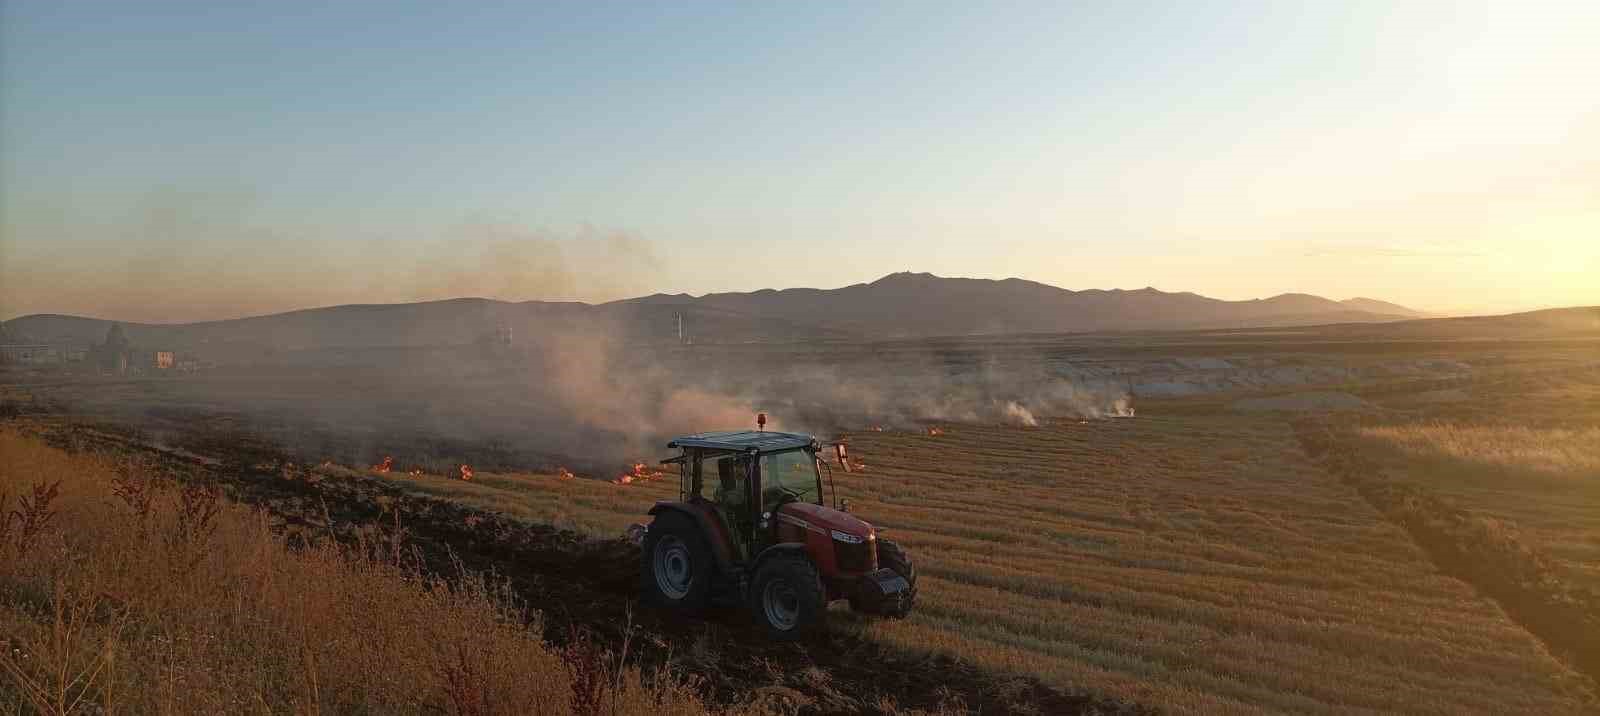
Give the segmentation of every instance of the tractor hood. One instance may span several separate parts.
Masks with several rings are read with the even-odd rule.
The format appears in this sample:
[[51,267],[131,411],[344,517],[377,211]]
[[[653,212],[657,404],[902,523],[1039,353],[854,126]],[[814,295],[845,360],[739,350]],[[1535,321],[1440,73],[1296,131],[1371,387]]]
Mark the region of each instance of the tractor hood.
[[834,530],[867,540],[873,533],[872,525],[848,513],[827,507],[803,502],[795,502],[782,505],[778,510],[779,514],[791,521],[802,523],[801,527],[826,533]]

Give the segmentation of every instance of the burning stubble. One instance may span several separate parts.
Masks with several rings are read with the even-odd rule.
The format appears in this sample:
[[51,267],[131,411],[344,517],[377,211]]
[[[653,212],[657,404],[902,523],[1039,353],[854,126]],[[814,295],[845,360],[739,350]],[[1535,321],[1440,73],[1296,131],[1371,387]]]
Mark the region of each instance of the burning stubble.
[[581,321],[551,314],[514,326],[512,344],[401,345],[366,349],[319,349],[273,356],[276,361],[132,387],[86,387],[66,398],[84,412],[125,417],[155,438],[205,454],[193,433],[216,445],[247,433],[285,448],[301,461],[372,465],[392,454],[397,469],[419,467],[432,474],[451,474],[463,463],[484,470],[569,468],[581,475],[611,477],[636,462],[660,457],[672,436],[709,430],[753,429],[756,412],[767,412],[769,430],[808,432],[827,439],[840,431],[880,428],[921,432],[933,424],[961,422],[1031,427],[1053,417],[1095,417],[1131,414],[1125,383],[1072,373],[1071,366],[1033,354],[952,354],[928,348],[882,350],[872,345],[841,344],[816,347],[735,344],[647,345],[631,340],[626,319],[586,318]]
[[1088,380],[1053,369],[1045,360],[1028,356],[985,360],[975,365],[942,361],[935,356],[913,354],[836,364],[796,359],[759,359],[731,346],[707,345],[667,352],[629,347],[608,333],[591,331],[558,335],[544,346],[537,373],[529,374],[538,391],[558,401],[561,413],[585,431],[609,436],[601,443],[623,451],[615,456],[656,454],[673,435],[711,430],[752,428],[755,414],[764,410],[771,418],[767,429],[800,431],[829,436],[840,431],[878,427],[919,431],[929,422],[966,422],[1032,427],[1051,417],[1132,417],[1131,397],[1124,384],[1108,380]]

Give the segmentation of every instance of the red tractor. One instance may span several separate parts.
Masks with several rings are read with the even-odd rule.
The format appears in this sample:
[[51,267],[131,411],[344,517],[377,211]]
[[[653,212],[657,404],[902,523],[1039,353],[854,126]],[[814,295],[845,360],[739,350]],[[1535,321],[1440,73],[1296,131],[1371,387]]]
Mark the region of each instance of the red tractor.
[[774,639],[796,639],[822,625],[829,602],[846,599],[856,611],[898,618],[908,615],[916,596],[916,572],[906,552],[892,541],[881,540],[872,525],[847,513],[848,502],[834,509],[824,505],[818,442],[810,435],[746,431],[704,433],[677,438],[667,445],[681,453],[662,464],[678,464],[681,477],[680,501],[658,503],[648,512],[654,519],[648,527],[631,530],[641,543],[641,580],[644,599],[662,607],[696,610],[714,601],[742,601]]

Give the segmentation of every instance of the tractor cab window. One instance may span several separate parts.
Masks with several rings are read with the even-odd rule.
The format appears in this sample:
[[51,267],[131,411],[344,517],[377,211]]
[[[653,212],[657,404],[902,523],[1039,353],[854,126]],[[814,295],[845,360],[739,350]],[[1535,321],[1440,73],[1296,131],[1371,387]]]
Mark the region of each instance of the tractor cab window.
[[694,463],[694,479],[691,488],[691,495],[711,502],[722,521],[732,534],[736,552],[745,557],[745,543],[754,526],[754,520],[750,513],[750,502],[749,457],[736,454],[714,454],[702,457]]
[[704,473],[710,477],[708,481],[713,501],[733,511],[741,510],[748,502],[748,483],[747,472],[738,456],[730,455],[703,461]]
[[768,512],[784,502],[796,501],[821,504],[820,480],[813,454],[807,450],[794,450],[761,455],[762,510]]

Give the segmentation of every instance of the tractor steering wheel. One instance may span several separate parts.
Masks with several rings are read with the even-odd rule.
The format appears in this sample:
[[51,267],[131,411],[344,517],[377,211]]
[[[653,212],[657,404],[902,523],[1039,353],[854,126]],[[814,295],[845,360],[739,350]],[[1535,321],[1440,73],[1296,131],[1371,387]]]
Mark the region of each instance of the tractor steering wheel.
[[[793,501],[798,502],[804,493],[792,489],[780,484],[774,486]],[[780,504],[784,504],[783,500],[780,499]]]

